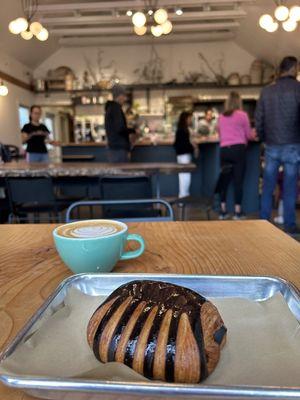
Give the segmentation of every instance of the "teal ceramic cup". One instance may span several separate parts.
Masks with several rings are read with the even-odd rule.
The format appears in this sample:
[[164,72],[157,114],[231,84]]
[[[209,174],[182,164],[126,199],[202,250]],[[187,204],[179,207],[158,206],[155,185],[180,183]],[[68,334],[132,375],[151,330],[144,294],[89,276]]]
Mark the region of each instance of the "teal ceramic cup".
[[[92,237],[67,237],[58,233],[58,229],[61,233],[61,226],[57,228],[53,231],[53,236],[56,248],[63,262],[75,273],[93,273],[110,272],[119,260],[129,260],[140,256],[145,251],[145,243],[143,237],[137,234],[129,234],[127,225],[119,221],[99,220],[87,221],[76,222],[64,225],[63,227],[71,227],[72,225],[87,224],[90,222],[108,223],[117,224],[119,231],[108,236]],[[137,250],[125,252],[124,248],[127,241],[134,241],[138,242],[140,246]]]

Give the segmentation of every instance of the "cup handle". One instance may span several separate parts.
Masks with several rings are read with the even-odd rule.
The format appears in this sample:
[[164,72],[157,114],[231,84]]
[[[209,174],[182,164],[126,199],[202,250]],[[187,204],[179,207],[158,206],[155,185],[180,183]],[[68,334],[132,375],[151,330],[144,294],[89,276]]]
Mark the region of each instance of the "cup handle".
[[130,251],[123,253],[120,259],[123,260],[127,260],[135,258],[140,256],[144,252],[145,248],[145,242],[141,235],[135,234],[128,234],[126,241],[135,241],[139,243],[140,244],[140,248],[134,251]]

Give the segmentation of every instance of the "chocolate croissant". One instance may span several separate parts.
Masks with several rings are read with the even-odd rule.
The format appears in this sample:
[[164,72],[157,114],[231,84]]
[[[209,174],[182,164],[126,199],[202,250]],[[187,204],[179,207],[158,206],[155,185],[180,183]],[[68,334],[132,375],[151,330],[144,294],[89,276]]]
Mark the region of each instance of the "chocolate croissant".
[[87,329],[87,337],[89,345],[93,351],[96,358],[103,363],[115,361],[126,365],[149,379],[180,383],[197,383],[202,381],[215,369],[220,357],[220,351],[225,343],[227,330],[217,309],[212,303],[197,293],[189,289],[168,283],[153,281],[133,281],[122,286],[115,290],[99,308],[95,311],[90,320]]

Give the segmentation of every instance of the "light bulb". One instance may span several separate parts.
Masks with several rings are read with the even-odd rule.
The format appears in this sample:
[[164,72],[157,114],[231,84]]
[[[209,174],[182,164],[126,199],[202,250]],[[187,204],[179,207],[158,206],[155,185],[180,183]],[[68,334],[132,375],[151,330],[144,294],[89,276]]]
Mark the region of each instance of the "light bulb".
[[274,14],[277,20],[280,21],[284,21],[288,19],[289,15],[289,11],[288,7],[282,5],[277,7]]
[[36,38],[41,41],[45,41],[47,40],[49,36],[49,31],[48,33],[47,29],[43,28],[37,36],[36,34]]
[[146,17],[144,13],[142,12],[137,12],[133,15],[132,20],[132,22],[134,26],[139,27],[141,27],[145,25],[146,21]]
[[7,86],[6,86],[2,83],[0,83],[0,96],[7,96],[8,92],[8,90]]
[[30,25],[30,31],[36,36],[42,31],[43,27],[41,23],[37,22],[32,22]]
[[173,29],[173,25],[172,25],[171,21],[167,20],[164,24],[161,25],[163,32],[163,34],[167,34],[166,35],[170,33],[171,33],[172,29]]
[[10,32],[13,34],[17,34],[16,35],[20,33],[18,29],[18,27],[16,23],[16,20],[14,20],[10,22],[8,27]]
[[131,10],[128,10],[126,13],[127,16],[130,17],[134,14],[133,13]]
[[289,15],[289,19],[291,20],[298,21],[296,22],[300,21],[300,6],[294,6],[292,7],[291,7]]
[[274,22],[269,26],[265,29],[265,30],[270,33],[273,33],[278,30],[279,26],[280,25],[276,22]]
[[259,22],[260,27],[266,30],[270,25],[271,27],[274,22],[272,16],[267,14],[265,14],[260,17]]
[[14,34],[19,34],[24,31],[28,28],[28,23],[26,19],[24,18],[17,18],[17,19],[10,22],[9,27],[9,31]]
[[296,21],[289,19],[287,21],[283,22],[283,24],[282,25],[284,30],[288,32],[292,32],[296,30],[297,29],[297,25],[298,25]]
[[163,34],[163,29],[161,25],[157,25],[155,26],[151,26],[151,33],[154,35],[152,36],[159,37]]
[[157,24],[163,24],[168,18],[168,14],[166,10],[161,8],[162,9],[158,9],[154,14],[154,20],[155,20]]
[[183,15],[183,11],[182,8],[176,8],[175,11],[176,15],[180,16]]
[[33,35],[34,34],[30,31],[26,30],[26,31],[21,32],[21,35],[23,39],[28,40],[32,39]]
[[152,9],[149,9],[148,11],[148,15],[152,16],[154,12]]
[[147,31],[147,27],[146,26],[138,27],[135,26],[134,29],[135,33],[140,36],[141,36],[145,35]]

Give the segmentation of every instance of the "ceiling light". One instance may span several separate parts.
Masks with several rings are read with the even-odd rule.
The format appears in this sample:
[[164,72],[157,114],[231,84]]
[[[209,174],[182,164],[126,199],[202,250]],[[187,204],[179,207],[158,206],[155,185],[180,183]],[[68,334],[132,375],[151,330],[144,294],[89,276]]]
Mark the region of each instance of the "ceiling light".
[[0,96],[7,96],[8,92],[8,89],[6,85],[1,81],[0,82]]
[[289,11],[288,7],[281,5],[277,7],[274,14],[277,20],[280,21],[284,21],[288,19],[289,15]]
[[37,22],[34,22],[30,24],[30,32],[32,32],[32,34],[37,35],[42,31],[43,27],[41,23]]
[[272,16],[267,14],[265,14],[260,17],[259,22],[260,27],[266,30],[268,30],[266,29],[274,24],[274,22]]
[[157,25],[155,26],[151,26],[151,33],[154,35],[152,36],[159,37],[163,34],[163,29],[161,25]]
[[152,16],[154,12],[151,8],[149,11],[148,9],[148,15]]
[[141,27],[145,25],[146,21],[146,17],[144,13],[142,12],[136,12],[132,17],[132,23],[137,27]]
[[126,13],[127,16],[130,17],[134,14],[133,13],[131,10],[128,10]]
[[138,27],[135,26],[134,29],[135,33],[140,36],[141,36],[145,35],[147,31],[147,27],[146,26]]
[[296,21],[300,21],[300,6],[295,6],[291,7],[289,15],[289,19],[292,20]]
[[167,34],[166,35],[170,33],[171,33],[172,29],[173,29],[173,25],[172,25],[171,21],[167,20],[166,22],[161,25],[163,32],[163,34]]
[[175,9],[175,11],[176,15],[180,16],[183,15],[183,11],[181,7],[180,9],[179,7]]
[[28,40],[32,39],[33,35],[33,34],[30,30],[26,30],[26,31],[21,32],[21,35],[23,39]]
[[163,24],[168,18],[168,14],[166,10],[161,8],[162,9],[158,9],[154,14],[154,20],[155,20],[157,24]]
[[288,32],[292,32],[296,30],[297,29],[297,25],[298,25],[296,21],[289,19],[287,21],[283,22],[283,24],[282,25],[284,30]]
[[19,34],[24,31],[28,28],[28,23],[26,19],[24,18],[18,18],[10,22],[9,27],[9,31],[14,34]]
[[271,25],[264,29],[268,32],[271,33],[273,33],[278,30],[279,26],[280,25],[276,22],[273,22]]
[[48,33],[47,29],[43,28],[37,36],[36,34],[36,38],[41,41],[45,41],[47,40],[49,36],[49,31]]

